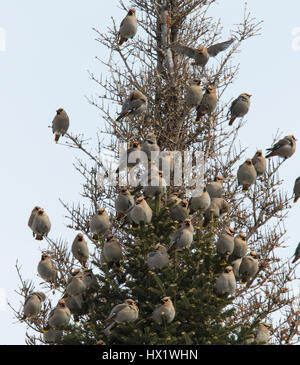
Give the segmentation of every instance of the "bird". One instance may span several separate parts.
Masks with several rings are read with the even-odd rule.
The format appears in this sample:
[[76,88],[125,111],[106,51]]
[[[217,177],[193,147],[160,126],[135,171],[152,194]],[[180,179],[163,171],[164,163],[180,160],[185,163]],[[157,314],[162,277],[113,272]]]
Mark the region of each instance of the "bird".
[[252,159],[252,163],[256,171],[257,175],[257,177],[262,175],[265,174],[266,170],[266,160],[263,154],[262,150],[258,150],[255,154]]
[[120,192],[118,196],[115,201],[115,207],[117,214],[117,219],[125,215],[133,208],[134,204],[134,199],[127,187],[121,187]]
[[72,244],[71,250],[74,257],[79,261],[82,266],[82,267],[86,267],[86,264],[89,257],[89,252],[87,244],[82,233],[79,233],[75,238]]
[[292,262],[293,263],[294,263],[298,260],[300,259],[300,242],[299,242],[294,254],[294,258]]
[[232,255],[235,259],[237,258],[241,258],[245,256],[248,250],[248,245],[246,235],[243,233],[239,233],[238,235],[234,237],[234,249]]
[[62,331],[51,329],[48,330],[50,331],[43,333],[43,339],[45,343],[55,344],[56,343],[60,340],[63,334]]
[[296,203],[300,196],[300,175],[295,181],[293,192],[294,194],[294,203]]
[[120,154],[119,165],[119,166],[116,171],[117,174],[126,168],[130,171],[131,169],[140,163],[140,153],[141,147],[139,142],[137,141],[133,141],[130,147],[122,153]]
[[168,248],[168,253],[170,253],[176,249],[177,250],[181,251],[181,250],[186,248],[190,248],[191,245],[193,241],[193,238],[194,228],[190,219],[185,219],[184,221],[180,223],[178,229],[174,232],[173,233],[171,237],[171,245],[169,249]]
[[189,57],[190,58],[194,59],[196,65],[203,67],[206,65],[210,57],[214,57],[219,53],[222,51],[226,50],[234,41],[234,39],[229,39],[227,41],[215,44],[207,48],[203,45],[199,45],[198,48],[194,48],[178,44],[172,44],[171,47],[174,50],[179,53]]
[[254,184],[256,180],[257,176],[257,174],[255,168],[252,163],[252,159],[247,159],[243,164],[239,166],[239,168],[237,172],[238,184],[243,186],[243,191],[248,191],[250,185]]
[[93,241],[97,241],[99,240],[99,236],[105,233],[109,230],[110,226],[110,221],[107,213],[104,208],[99,208],[96,212],[92,217],[90,220],[89,225],[90,230],[93,235]]
[[146,262],[149,269],[161,269],[167,266],[169,262],[169,257],[168,255],[167,248],[159,243],[155,245],[154,249],[155,250],[148,253],[146,258]]
[[137,320],[139,315],[139,310],[134,300],[132,299],[126,299],[123,304],[119,304],[113,307],[108,317],[104,322],[106,326],[104,332],[108,337],[110,331],[114,328],[120,323],[129,323],[133,322]]
[[239,275],[241,278],[243,284],[246,284],[249,280],[250,278],[254,278],[257,273],[259,269],[259,267],[256,253],[252,250],[249,255],[248,255],[243,258],[239,268]]
[[163,176],[167,176],[170,177],[174,172],[174,156],[172,151],[161,151],[159,155],[159,170],[163,171]]
[[210,198],[222,198],[222,197],[224,193],[223,186],[224,178],[221,176],[217,175],[216,177],[215,175],[214,181],[210,182],[206,187],[208,194],[209,192]]
[[45,211],[41,208],[40,208],[35,215],[32,222],[31,228],[35,237],[36,240],[43,240],[43,237],[48,235],[50,231],[51,227],[51,223],[49,218]]
[[175,309],[173,305],[172,301],[170,297],[163,297],[160,302],[155,308],[149,320],[151,320],[158,324],[162,324],[163,322],[163,316],[168,324],[169,323],[173,321],[175,316]]
[[163,177],[163,172],[159,171],[158,175],[155,175],[150,178],[148,182],[148,185],[144,186],[144,196],[147,198],[151,198],[161,196],[165,194],[167,189],[167,184],[164,178]]
[[206,211],[204,215],[204,218],[203,227],[207,227],[212,218],[220,218],[225,214],[229,212],[230,212],[230,205],[222,198],[213,198],[212,197],[210,206]]
[[189,218],[189,209],[188,205],[189,205],[187,200],[181,200],[179,203],[174,206],[170,208],[170,214],[172,219],[180,222],[185,220],[185,219]]
[[102,252],[103,256],[105,262],[110,263],[110,262],[115,263],[119,266],[123,256],[122,248],[119,242],[116,238],[116,237],[111,234],[109,234],[105,240]]
[[28,318],[33,318],[37,316],[41,311],[41,303],[45,301],[46,297],[44,293],[42,292],[32,292],[26,297],[23,310],[24,312],[22,319],[22,321]]
[[45,253],[43,253],[41,257],[41,259],[38,264],[37,270],[39,275],[47,282],[56,284],[57,282],[57,269],[54,263],[49,255]]
[[[37,206],[35,206],[32,211],[28,221],[28,228],[29,226],[32,230],[32,225],[35,217],[40,209],[42,209],[41,207]],[[34,233],[33,234],[34,236]]]
[[167,201],[167,205],[170,207],[174,207],[182,201],[182,199],[180,197],[180,193],[175,191],[171,193]]
[[143,197],[139,197],[136,201],[134,206],[129,213],[129,218],[135,225],[139,225],[141,223],[148,224],[151,222],[152,218],[152,210],[149,206],[146,201]]
[[52,131],[54,135],[55,133],[55,142],[57,143],[59,140],[60,136],[64,136],[67,131],[69,127],[69,118],[66,112],[63,108],[58,108],[60,109],[56,110],[56,114],[52,122]]
[[201,82],[202,81],[198,78],[196,78],[192,80],[190,86],[187,90],[185,96],[185,101],[188,106],[192,108],[197,108],[200,104],[202,100],[203,96],[203,93],[201,87],[199,86]]
[[78,271],[76,274],[71,277],[66,287],[66,292],[68,296],[74,297],[82,295],[87,289],[87,286],[83,276],[82,272]]
[[219,236],[218,240],[216,243],[217,252],[221,257],[222,260],[221,265],[226,265],[227,262],[230,255],[233,253],[234,249],[234,229],[228,227],[224,229],[224,230]]
[[136,13],[135,9],[131,8],[128,12],[126,16],[122,21],[120,25],[119,32],[118,37],[119,35],[118,45],[119,47],[125,42],[129,39],[134,37],[136,35],[137,31],[138,23],[135,14]]
[[230,264],[232,268],[234,275],[237,281],[240,278],[239,273],[239,269],[242,259],[243,258],[238,258],[234,260],[230,262]]
[[263,323],[259,323],[255,331],[254,336],[246,341],[246,344],[250,344],[254,342],[258,345],[268,345],[270,338],[270,331],[271,327],[268,323],[264,322]]
[[197,108],[197,113],[196,122],[200,122],[198,121],[206,114],[211,115],[215,109],[217,104],[217,98],[216,91],[214,87],[210,85],[209,85],[205,87],[205,92],[204,94],[201,102]]
[[115,121],[117,122],[121,120],[123,118],[129,116],[135,116],[139,114],[144,112],[146,109],[148,104],[147,97],[141,92],[137,90],[134,90],[130,92],[129,96],[125,101],[122,106],[121,112]]
[[231,295],[235,294],[236,288],[236,280],[231,266],[227,266],[224,271],[218,278],[216,281],[216,291],[219,299],[225,298],[229,295]]
[[201,211],[205,212],[209,207],[211,203],[211,198],[206,188],[205,185],[201,194],[199,191],[195,191],[189,201],[189,208],[190,214],[192,214],[197,211]]
[[[157,143],[157,139],[155,134],[153,133],[149,133],[141,145],[141,151],[145,153],[147,155],[147,159],[152,161],[156,159],[157,158],[160,151],[160,148]],[[151,153],[154,152],[153,154]]]
[[245,116],[248,112],[250,107],[250,99],[251,95],[247,93],[242,93],[242,94],[232,102],[228,115],[229,115],[230,112],[230,120],[229,125],[231,126],[235,120],[237,118],[241,118]]
[[58,330],[62,330],[66,328],[68,325],[70,321],[71,315],[70,309],[66,306],[65,301],[64,299],[60,299],[57,304],[55,308],[53,308],[49,315],[48,320],[48,325],[44,327],[43,332],[47,332],[50,328]]
[[296,141],[297,141],[294,135],[290,135],[286,136],[273,145],[273,147],[266,149],[270,152],[266,155],[266,158],[269,158],[273,156],[277,156],[282,157],[286,159],[290,157],[295,153],[296,147]]

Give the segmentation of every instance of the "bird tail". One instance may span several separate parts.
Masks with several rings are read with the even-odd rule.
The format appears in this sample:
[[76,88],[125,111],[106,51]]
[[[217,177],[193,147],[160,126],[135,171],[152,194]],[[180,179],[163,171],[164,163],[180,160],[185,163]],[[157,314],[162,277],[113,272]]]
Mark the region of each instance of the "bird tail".
[[296,195],[293,202],[296,203],[297,203],[297,199],[298,200],[300,196],[298,196]]
[[98,242],[99,238],[97,234],[94,234],[92,238],[92,239],[94,242]]
[[270,152],[264,157],[268,158],[274,156],[274,152],[272,150],[268,149]]
[[243,189],[241,190],[245,192],[249,190],[249,186],[251,186],[249,184],[245,184],[244,186],[243,184]]
[[174,251],[175,250],[175,246],[173,245],[168,249],[168,253],[170,253]]
[[35,239],[41,241],[43,240],[43,235],[40,234],[36,234]]
[[229,124],[229,126],[231,126],[235,120],[236,118],[235,117],[231,117]]
[[118,47],[120,47],[126,40],[127,42],[127,38],[121,37],[118,43]]
[[57,143],[58,143],[60,136],[59,134],[55,134],[55,140],[53,140]]
[[120,114],[116,120],[114,121],[117,122],[121,120],[121,119],[127,116],[132,112],[130,111],[128,111],[128,110]]

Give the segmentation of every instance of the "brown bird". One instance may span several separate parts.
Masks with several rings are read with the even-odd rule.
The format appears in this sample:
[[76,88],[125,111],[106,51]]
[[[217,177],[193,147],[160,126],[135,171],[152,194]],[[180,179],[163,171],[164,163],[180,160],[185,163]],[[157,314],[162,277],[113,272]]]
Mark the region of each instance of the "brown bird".
[[198,122],[202,116],[203,117],[206,114],[210,115],[215,109],[217,104],[217,100],[216,91],[212,86],[208,85],[205,90],[206,90],[205,94],[204,94],[201,102],[197,108],[197,117],[196,122]]
[[60,136],[64,136],[64,135],[67,131],[69,127],[69,118],[67,114],[64,109],[60,108],[56,111],[56,115],[52,122],[52,130],[55,135],[55,142],[57,143],[60,137]]
[[230,39],[230,40],[223,42],[215,44],[207,48],[203,45],[199,45],[198,48],[194,48],[177,44],[175,44],[171,45],[171,48],[177,52],[195,60],[195,65],[198,65],[204,67],[207,63],[210,57],[214,57],[215,56],[222,51],[226,50],[229,46],[233,43],[234,39]]
[[296,180],[294,186],[293,193],[294,191],[294,203],[296,203],[300,196],[300,175]]
[[120,25],[118,46],[120,46],[130,38],[133,38],[137,32],[137,28],[138,24],[135,14],[136,10],[132,8],[131,10],[130,8],[126,16],[122,21]]
[[137,90],[133,90],[125,101],[122,106],[122,109],[120,114],[116,120],[116,122],[120,121],[123,118],[130,115],[134,116],[139,114],[145,111],[147,107],[148,103],[147,98],[143,93]]
[[199,86],[201,81],[199,80],[201,79],[195,78],[197,79],[193,79],[189,88],[187,89],[185,97],[185,100],[188,106],[192,108],[193,107],[198,107],[202,101],[203,95],[201,87]]
[[248,191],[249,188],[251,184],[255,183],[257,176],[257,174],[251,159],[247,159],[239,168],[237,173],[238,183],[239,185],[243,185],[243,191]]
[[251,95],[246,93],[243,93],[237,98],[232,102],[229,112],[231,115],[229,125],[231,126],[235,120],[236,118],[240,118],[244,116],[248,113],[250,105],[250,99]]
[[252,159],[252,163],[257,173],[257,176],[261,176],[261,175],[265,174],[266,170],[266,160],[263,156],[262,150],[258,150]]
[[130,147],[126,150],[120,155],[119,166],[116,171],[118,175],[119,171],[123,170],[126,168],[130,171],[133,167],[140,163],[140,155],[141,147],[139,142],[137,141],[133,141]]
[[219,218],[230,211],[230,205],[222,198],[213,198],[212,197],[210,206],[206,211],[204,216],[204,220],[203,227],[207,227],[212,217],[215,218]]
[[266,149],[270,152],[266,155],[266,159],[267,158],[274,156],[278,156],[282,157],[286,159],[290,157],[295,153],[296,147],[296,139],[293,135],[290,135],[286,136],[277,142],[273,147]]

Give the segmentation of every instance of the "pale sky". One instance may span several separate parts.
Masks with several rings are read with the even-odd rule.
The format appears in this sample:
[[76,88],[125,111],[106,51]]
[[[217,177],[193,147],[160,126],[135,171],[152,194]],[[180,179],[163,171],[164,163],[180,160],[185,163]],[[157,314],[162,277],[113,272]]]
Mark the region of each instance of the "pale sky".
[[[0,344],[24,344],[25,326],[16,322],[10,309],[5,306],[5,299],[16,307],[20,299],[14,292],[19,283],[14,265],[18,258],[24,279],[33,279],[37,284],[42,281],[37,277],[37,265],[40,259],[40,248],[46,247],[44,242],[39,243],[33,239],[27,223],[30,212],[35,205],[43,206],[50,217],[52,225],[51,238],[67,238],[71,244],[75,234],[66,228],[65,212],[58,199],[71,203],[80,201],[79,194],[82,182],[72,164],[80,153],[55,144],[49,127],[58,107],[62,107],[68,112],[70,119],[70,132],[77,133],[83,132],[95,141],[97,131],[103,122],[98,111],[87,103],[85,97],[97,93],[96,85],[88,78],[87,69],[98,75],[107,71],[95,59],[96,55],[101,56],[106,52],[96,41],[92,26],[104,32],[113,15],[118,25],[124,16],[116,0],[105,1],[87,0],[83,2],[67,0],[40,1],[36,0],[3,0],[0,4],[0,117],[2,124],[1,154],[3,177],[0,182],[2,212],[1,216],[2,248],[0,271]],[[252,156],[258,147],[264,150],[272,143],[273,137],[278,130],[284,135],[293,134],[300,140],[299,102],[300,90],[300,39],[300,1],[290,0],[283,5],[279,0],[272,1],[248,0],[248,8],[258,20],[264,20],[261,36],[246,41],[235,59],[240,65],[240,74],[234,85],[230,86],[230,97],[235,97],[244,91],[252,94],[250,111],[247,116],[248,123],[238,133],[243,145],[249,146],[248,156]],[[243,19],[243,1],[227,0],[213,6],[210,15],[221,18],[224,26],[224,41],[229,36],[231,27]],[[291,209],[287,222],[287,248],[281,251],[283,257],[291,257],[299,240],[298,228],[300,212],[300,202]],[[284,187],[291,197],[295,179],[300,175],[300,145],[294,156],[286,161],[280,169],[280,176],[284,181]]]

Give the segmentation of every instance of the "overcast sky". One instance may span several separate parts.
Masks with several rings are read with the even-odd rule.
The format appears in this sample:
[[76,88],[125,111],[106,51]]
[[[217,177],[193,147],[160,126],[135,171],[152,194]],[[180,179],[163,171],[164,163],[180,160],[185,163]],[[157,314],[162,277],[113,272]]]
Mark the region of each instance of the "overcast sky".
[[[99,74],[106,71],[95,59],[95,55],[103,55],[104,51],[96,41],[92,26],[104,32],[113,15],[118,25],[124,16],[124,12],[119,9],[116,0],[105,1],[93,0],[80,1],[62,0],[43,1],[33,0],[8,0],[0,2],[0,118],[2,127],[0,148],[1,152],[2,176],[0,181],[1,193],[1,241],[2,249],[0,271],[0,344],[23,344],[26,326],[15,321],[11,311],[5,304],[6,299],[16,307],[20,299],[14,292],[19,283],[14,265],[17,259],[22,266],[23,277],[39,283],[36,268],[40,258],[40,248],[44,248],[46,243],[34,241],[27,225],[29,213],[35,204],[44,207],[51,218],[52,226],[51,237],[68,239],[71,243],[75,234],[66,228],[65,212],[58,199],[71,203],[80,201],[81,180],[71,164],[80,153],[55,144],[49,127],[58,107],[63,107],[70,114],[70,132],[84,132],[86,136],[95,139],[95,134],[103,122],[97,110],[88,104],[85,97],[96,93],[97,89],[87,74],[87,69]],[[239,136],[243,144],[250,147],[248,157],[253,155],[257,148],[267,149],[278,129],[283,135],[293,134],[300,140],[299,106],[300,102],[300,37],[300,0],[290,0],[283,5],[280,0],[270,1],[248,0],[248,8],[258,20],[264,20],[261,36],[246,41],[236,59],[240,64],[240,73],[236,83],[229,87],[233,98],[245,91],[253,95],[251,109],[247,116],[248,123],[241,130]],[[222,18],[224,26],[224,41],[229,36],[231,28],[243,18],[243,1],[225,0],[212,7],[211,15]],[[299,240],[298,228],[300,213],[300,202],[291,209],[287,223],[287,248],[282,251],[283,257],[291,257]],[[295,155],[280,168],[280,175],[284,180],[284,187],[291,197],[295,178],[300,175],[300,146]]]

